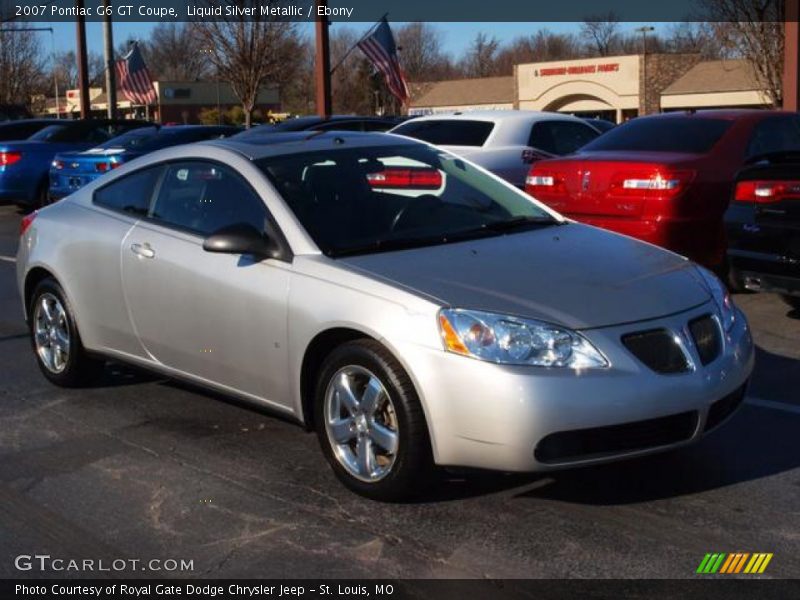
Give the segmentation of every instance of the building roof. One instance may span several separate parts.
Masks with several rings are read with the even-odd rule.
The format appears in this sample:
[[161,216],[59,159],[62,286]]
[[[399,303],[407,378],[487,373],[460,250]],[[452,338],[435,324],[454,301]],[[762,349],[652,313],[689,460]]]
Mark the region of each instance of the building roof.
[[661,95],[694,94],[745,91],[752,91],[758,87],[756,72],[752,64],[747,59],[732,59],[726,60],[703,61],[697,64],[661,92]]
[[412,84],[412,98],[411,105],[419,107],[476,105],[513,103],[515,99],[515,85],[513,76],[452,80]]

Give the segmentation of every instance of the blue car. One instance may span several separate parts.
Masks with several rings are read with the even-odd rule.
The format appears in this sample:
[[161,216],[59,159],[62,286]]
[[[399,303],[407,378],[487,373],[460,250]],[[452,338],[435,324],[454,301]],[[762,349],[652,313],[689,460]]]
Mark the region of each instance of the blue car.
[[145,121],[96,119],[94,120],[71,120],[55,121],[50,125],[40,130],[25,140],[4,142],[0,143],[0,200],[10,201],[29,206],[40,206],[47,203],[49,182],[48,178],[49,168],[56,154],[64,151],[88,149],[132,129],[149,125]]
[[231,126],[213,126],[191,125],[165,126],[152,125],[130,131],[86,151],[60,153],[55,156],[50,168],[49,200],[54,201],[68,195],[109,171],[137,157],[161,148],[200,141],[225,137],[238,133],[242,129]]

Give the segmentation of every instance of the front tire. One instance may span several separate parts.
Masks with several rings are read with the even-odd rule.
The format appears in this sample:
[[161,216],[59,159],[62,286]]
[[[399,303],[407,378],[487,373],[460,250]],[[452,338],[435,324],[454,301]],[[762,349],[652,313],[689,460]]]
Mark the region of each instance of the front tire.
[[67,387],[76,387],[87,383],[93,379],[102,371],[103,363],[89,356],[83,346],[77,328],[74,313],[60,285],[50,276],[38,283],[31,297],[29,308],[29,328],[31,341],[38,366],[47,379],[58,386]]
[[316,387],[315,404],[315,424],[321,448],[337,477],[351,490],[363,496],[379,501],[400,501],[408,499],[423,491],[432,469],[432,456],[426,421],[414,386],[404,369],[385,347],[373,340],[357,340],[338,347],[323,362]]

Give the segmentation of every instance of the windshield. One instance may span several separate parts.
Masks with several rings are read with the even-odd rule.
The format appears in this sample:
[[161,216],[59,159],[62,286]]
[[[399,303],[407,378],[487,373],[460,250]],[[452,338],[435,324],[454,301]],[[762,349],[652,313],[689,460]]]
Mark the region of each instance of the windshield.
[[63,125],[50,125],[41,129],[30,137],[31,140],[43,141],[47,141],[52,139],[53,137],[67,129],[67,127]]
[[492,122],[475,120],[453,119],[444,119],[440,120],[412,120],[396,127],[390,132],[410,137],[438,145],[443,145],[477,147],[483,146],[495,126]]
[[706,118],[692,116],[688,117],[663,117],[634,119],[607,132],[582,148],[582,152],[603,151],[641,151],[691,153],[705,153],[711,149],[732,124],[732,120]]
[[424,145],[399,145],[379,147],[367,147],[269,157],[256,162],[281,194],[306,230],[323,252],[331,256],[374,252],[428,245],[434,245],[501,234],[560,223],[527,196],[454,156]]
[[159,132],[159,128],[153,127],[146,127],[133,130],[118,136],[98,146],[98,148],[108,149],[113,148],[124,148],[130,150],[137,149],[143,149],[158,139]]

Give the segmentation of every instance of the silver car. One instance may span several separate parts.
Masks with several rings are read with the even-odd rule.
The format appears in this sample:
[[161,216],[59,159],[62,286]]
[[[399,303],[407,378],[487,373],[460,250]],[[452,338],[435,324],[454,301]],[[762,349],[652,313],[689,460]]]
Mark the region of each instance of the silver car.
[[37,360],[45,377],[59,386],[86,383],[108,360],[128,363],[243,398],[289,416],[315,431],[335,474],[352,490],[375,499],[394,500],[422,491],[434,464],[512,471],[538,471],[597,463],[675,448],[697,440],[732,414],[743,398],[754,355],[748,323],[714,275],[681,257],[632,239],[566,220],[487,171],[433,146],[384,134],[308,133],[275,135],[268,142],[220,141],[170,148],[133,161],[24,220],[17,261],[18,282]]

